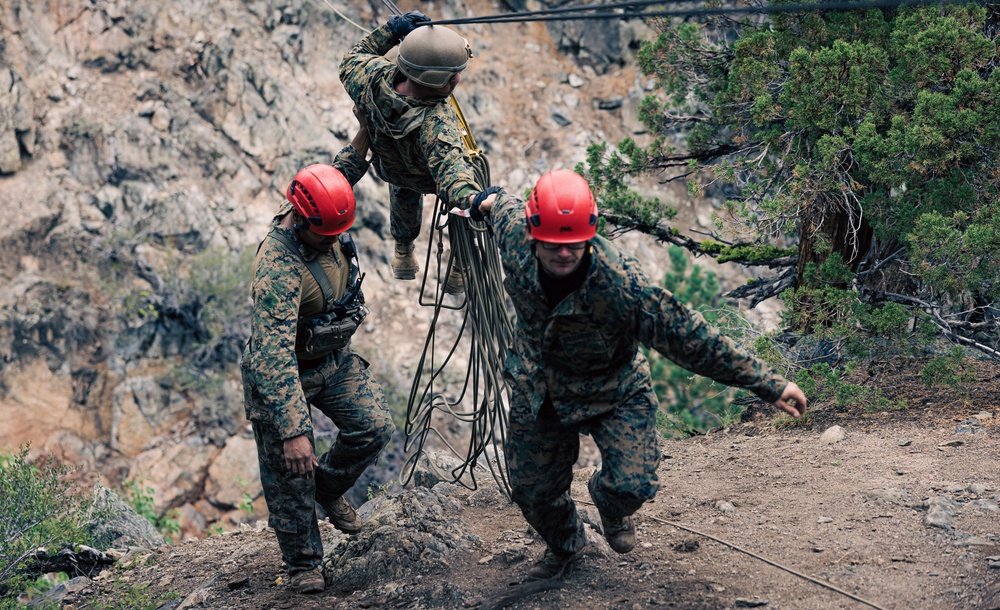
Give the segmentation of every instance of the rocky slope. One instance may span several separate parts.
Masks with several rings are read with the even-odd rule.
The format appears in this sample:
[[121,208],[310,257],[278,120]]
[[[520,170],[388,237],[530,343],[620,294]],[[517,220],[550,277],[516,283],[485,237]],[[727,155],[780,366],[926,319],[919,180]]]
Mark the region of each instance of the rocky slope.
[[290,592],[273,533],[262,524],[245,526],[237,532],[155,549],[134,549],[113,568],[94,571],[62,590],[63,602],[81,608],[140,589],[168,609],[328,608],[637,609],[641,608],[810,610],[935,608],[997,610],[1000,600],[995,459],[997,449],[997,378],[991,365],[976,365],[977,388],[969,393],[927,388],[918,380],[916,361],[886,372],[897,382],[882,385],[912,406],[904,411],[874,413],[862,407],[844,410],[820,403],[804,425],[777,430],[771,413],[755,411],[744,423],[700,437],[661,442],[660,493],[636,514],[639,543],[631,554],[617,556],[604,541],[585,484],[593,468],[580,468],[571,490],[585,519],[590,543],[581,561],[563,581],[527,584],[523,576],[545,547],[529,529],[516,509],[489,483],[474,491],[426,479],[433,487],[413,486],[400,493],[378,494],[361,509],[366,524],[360,535],[348,537],[326,526],[323,536],[331,585],[326,592],[309,597]]
[[[186,535],[203,535],[209,527],[229,529],[263,515],[252,440],[247,434],[236,362],[246,331],[246,259],[263,235],[290,176],[303,164],[331,159],[356,129],[350,103],[337,78],[338,59],[363,34],[349,19],[368,28],[388,18],[381,2],[328,4],[318,0],[192,1],[55,0],[43,3],[11,0],[0,4],[0,194],[6,217],[0,238],[0,448],[31,442],[34,453],[53,453],[111,487],[140,478],[152,489],[158,513],[174,510]],[[579,163],[591,141],[617,141],[640,130],[634,115],[645,84],[635,73],[630,49],[647,31],[641,23],[474,25],[464,29],[477,54],[456,96],[492,165],[494,182],[520,193],[542,172]],[[361,218],[354,233],[368,272],[365,289],[372,312],[354,347],[369,359],[401,414],[431,316],[418,302],[418,286],[388,281],[386,186],[366,177],[357,187]],[[511,9],[492,2],[411,4],[436,18],[491,14]],[[654,278],[660,270],[654,245],[632,239]],[[683,202],[680,227],[687,228],[700,220],[689,202]],[[362,483],[359,492],[392,476],[388,471]],[[402,451],[397,445],[382,464],[397,464]],[[425,217],[429,229],[434,210],[429,198]],[[440,326],[455,329],[460,320],[446,318]]]

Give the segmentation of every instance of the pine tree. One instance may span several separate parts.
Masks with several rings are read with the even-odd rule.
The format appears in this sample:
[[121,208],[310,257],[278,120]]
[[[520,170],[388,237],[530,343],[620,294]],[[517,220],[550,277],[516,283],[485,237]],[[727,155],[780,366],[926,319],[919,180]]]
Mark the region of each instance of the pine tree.
[[[783,259],[788,271],[736,292],[758,301],[797,285],[793,307],[818,309],[813,318],[826,316],[823,294],[804,294],[802,290],[841,291],[858,303],[854,314],[891,300],[928,313],[941,331],[960,341],[995,348],[1000,307],[1000,205],[997,200],[1000,171],[1000,79],[997,35],[1000,13],[993,6],[972,4],[892,9],[787,13],[736,21],[722,17],[702,23],[660,23],[660,36],[642,46],[638,59],[644,74],[655,78],[660,87],[643,101],[639,114],[657,137],[646,147],[627,140],[611,151],[607,146],[591,147],[588,174],[612,220],[635,216],[635,195],[626,196],[629,175],[665,171],[668,179],[685,179],[693,196],[721,187],[731,194],[718,215],[719,242],[672,241],[702,252],[754,264],[788,255],[774,246],[794,245],[794,255]],[[667,146],[668,135],[681,130],[686,136],[686,151]],[[655,229],[658,220],[646,217],[642,226]],[[829,277],[818,271],[824,268],[838,271]],[[645,202],[642,209],[656,209],[655,203]]]

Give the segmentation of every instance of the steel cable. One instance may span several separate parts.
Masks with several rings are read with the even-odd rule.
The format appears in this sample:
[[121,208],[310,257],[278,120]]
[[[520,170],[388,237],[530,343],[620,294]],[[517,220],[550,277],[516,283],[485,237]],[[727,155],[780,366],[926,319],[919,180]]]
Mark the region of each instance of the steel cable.
[[515,12],[488,16],[438,20],[417,25],[420,27],[430,25],[451,25],[497,23],[514,23],[538,21],[561,21],[605,19],[639,19],[655,17],[690,17],[738,14],[764,14],[821,11],[843,11],[912,6],[940,6],[952,4],[966,4],[969,0],[862,0],[855,2],[844,0],[832,2],[820,2],[701,8],[696,7],[667,10],[634,10],[634,7],[646,7],[670,5],[693,4],[682,0],[639,0],[635,2],[626,2],[607,4],[583,5],[536,11]]

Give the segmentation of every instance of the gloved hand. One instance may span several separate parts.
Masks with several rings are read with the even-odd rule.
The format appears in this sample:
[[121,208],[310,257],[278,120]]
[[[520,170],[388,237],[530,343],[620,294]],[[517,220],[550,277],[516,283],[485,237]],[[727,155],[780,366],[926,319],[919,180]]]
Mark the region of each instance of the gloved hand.
[[[482,222],[485,217],[480,208],[484,201],[491,195],[497,194],[502,192],[502,188],[498,186],[491,186],[475,195],[470,206],[470,218],[478,222]],[[486,210],[489,211],[489,206]]]
[[393,35],[399,40],[414,30],[418,24],[429,23],[431,19],[418,11],[413,11],[400,15],[394,15],[388,20],[388,25]]

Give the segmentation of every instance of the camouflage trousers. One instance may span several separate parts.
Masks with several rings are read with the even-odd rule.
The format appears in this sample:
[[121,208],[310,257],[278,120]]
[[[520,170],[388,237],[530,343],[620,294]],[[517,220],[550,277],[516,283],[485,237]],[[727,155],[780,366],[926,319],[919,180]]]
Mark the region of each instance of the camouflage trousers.
[[[394,432],[394,427],[382,389],[368,370],[368,363],[358,355],[345,350],[332,353],[320,366],[300,371],[300,379],[307,401],[338,425],[339,432],[333,447],[318,458],[319,465],[313,477],[306,478],[289,473],[284,464],[283,441],[276,428],[265,421],[253,420],[252,425],[257,446],[261,481],[269,513],[269,525],[275,530],[282,556],[289,574],[310,570],[321,565],[323,552],[322,541],[317,520],[315,502],[327,505],[348,491],[367,467],[373,463]],[[315,448],[313,436],[310,432],[308,438]]]
[[601,514],[611,518],[620,518],[634,514],[643,503],[653,498],[659,487],[657,472],[660,456],[656,426],[657,401],[651,391],[630,397],[612,411],[569,426],[561,424],[550,401],[547,397],[536,419],[533,415],[528,401],[514,397],[511,405],[506,453],[513,499],[528,522],[555,552],[572,553],[584,548],[586,541],[580,519],[570,493],[574,464],[579,456],[580,434],[590,434],[600,451],[602,464],[588,484],[591,497]]
[[422,222],[423,194],[414,190],[390,184],[390,229],[392,237],[398,242],[414,242],[419,236]]

